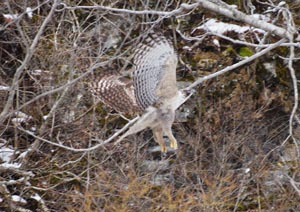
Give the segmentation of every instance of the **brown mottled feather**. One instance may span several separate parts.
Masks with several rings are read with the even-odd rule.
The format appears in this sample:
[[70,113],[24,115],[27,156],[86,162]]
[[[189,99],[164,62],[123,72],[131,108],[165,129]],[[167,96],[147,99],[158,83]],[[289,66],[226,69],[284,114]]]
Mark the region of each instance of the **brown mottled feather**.
[[122,78],[118,75],[106,75],[90,83],[91,90],[94,96],[99,99],[105,104],[109,106],[115,110],[121,113],[130,114],[135,114],[141,112],[141,108],[137,104],[135,100],[133,86],[132,82]]
[[175,116],[175,111],[183,101],[184,95],[178,89],[176,83],[176,77],[177,55],[172,45],[165,37],[156,34],[150,33],[135,47],[133,60],[134,68],[132,75],[132,79],[127,82],[122,79],[120,75],[106,75],[102,77],[94,82],[90,83],[94,95],[107,105],[122,113],[135,113],[145,111],[140,118],[126,133],[121,136],[117,142],[127,136],[140,131],[148,127],[152,129],[155,141],[160,145],[163,152],[167,152],[167,147],[164,140],[164,134],[170,139],[170,147],[174,149],[178,149],[178,144],[172,132],[172,126]]

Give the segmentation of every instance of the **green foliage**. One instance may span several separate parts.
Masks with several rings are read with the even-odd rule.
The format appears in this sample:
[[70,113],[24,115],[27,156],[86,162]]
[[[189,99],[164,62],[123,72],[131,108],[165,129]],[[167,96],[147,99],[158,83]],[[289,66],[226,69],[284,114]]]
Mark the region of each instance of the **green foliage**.
[[242,47],[238,50],[240,51],[238,52],[240,56],[245,57],[249,57],[253,55],[254,53],[252,49],[248,47]]

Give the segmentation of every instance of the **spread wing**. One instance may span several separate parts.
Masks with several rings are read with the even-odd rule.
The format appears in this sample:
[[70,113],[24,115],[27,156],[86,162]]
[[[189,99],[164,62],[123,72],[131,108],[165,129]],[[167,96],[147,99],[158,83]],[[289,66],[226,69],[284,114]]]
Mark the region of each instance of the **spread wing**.
[[[133,61],[135,65],[135,69],[133,73],[134,90],[137,103],[144,109],[156,103],[160,96],[158,96],[157,90],[163,82],[167,71],[175,72],[171,75],[176,75],[176,71],[177,57],[173,47],[165,37],[154,34],[149,34],[149,35],[144,42],[139,44],[135,50],[134,55]],[[175,63],[175,68],[169,69],[167,62],[170,61],[170,57]],[[171,79],[176,85],[176,76],[175,79]]]
[[122,113],[129,114],[133,114],[141,112],[141,108],[138,105],[135,99],[133,86],[132,82],[121,79],[121,76],[117,75],[110,75],[106,76],[102,76],[101,78],[89,83],[92,92],[95,97],[100,99],[103,103],[109,106],[115,110]]

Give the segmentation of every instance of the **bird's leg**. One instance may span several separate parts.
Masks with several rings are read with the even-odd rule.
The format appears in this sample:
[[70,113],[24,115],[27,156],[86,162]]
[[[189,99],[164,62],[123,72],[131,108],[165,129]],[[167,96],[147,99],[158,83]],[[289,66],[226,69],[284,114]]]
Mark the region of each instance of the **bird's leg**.
[[167,152],[167,148],[164,141],[163,137],[163,133],[162,128],[154,128],[153,131],[154,138],[156,142],[160,145],[161,148],[161,152],[165,153]]
[[171,129],[170,129],[165,132],[168,137],[170,140],[170,147],[176,150],[177,148],[178,150],[178,146],[176,138],[174,137]]
[[134,123],[129,129],[129,130],[124,133],[115,143],[115,145],[119,143],[121,141],[126,137],[133,134],[137,133],[147,128],[148,127],[152,126],[155,122],[156,114],[156,109],[151,107],[152,108],[148,108],[147,112]]

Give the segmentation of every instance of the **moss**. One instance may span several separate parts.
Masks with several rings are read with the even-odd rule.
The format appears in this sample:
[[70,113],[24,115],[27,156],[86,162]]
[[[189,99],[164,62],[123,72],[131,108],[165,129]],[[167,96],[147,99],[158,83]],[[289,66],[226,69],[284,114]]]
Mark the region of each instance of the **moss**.
[[252,49],[248,47],[241,47],[238,52],[239,55],[243,57],[249,57],[253,55],[254,53]]

